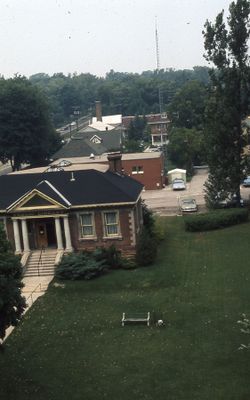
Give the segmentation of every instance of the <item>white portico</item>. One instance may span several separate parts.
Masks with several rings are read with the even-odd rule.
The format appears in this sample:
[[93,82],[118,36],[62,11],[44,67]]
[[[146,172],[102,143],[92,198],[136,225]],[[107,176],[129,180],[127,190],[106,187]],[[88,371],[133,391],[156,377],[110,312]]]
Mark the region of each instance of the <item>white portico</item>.
[[28,252],[35,249],[48,248],[55,248],[60,251],[71,252],[72,250],[71,235],[69,225],[69,219],[68,214],[57,214],[53,215],[14,216],[11,218],[13,225],[14,238],[15,250],[16,254]]

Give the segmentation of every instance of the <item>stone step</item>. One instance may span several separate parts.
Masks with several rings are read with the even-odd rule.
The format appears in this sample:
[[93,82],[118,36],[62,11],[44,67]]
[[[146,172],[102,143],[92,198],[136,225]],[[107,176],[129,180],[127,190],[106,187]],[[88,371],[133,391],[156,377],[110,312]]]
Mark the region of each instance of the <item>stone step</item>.
[[57,250],[51,250],[53,251],[48,251],[41,253],[40,251],[32,252],[30,256],[26,265],[26,268],[25,277],[38,276],[49,276],[54,275],[55,269],[55,262],[57,255]]

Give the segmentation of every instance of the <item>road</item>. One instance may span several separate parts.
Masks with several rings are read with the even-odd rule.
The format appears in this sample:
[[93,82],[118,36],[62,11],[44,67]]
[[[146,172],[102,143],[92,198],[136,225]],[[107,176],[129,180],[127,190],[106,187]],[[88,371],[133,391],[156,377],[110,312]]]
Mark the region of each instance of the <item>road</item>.
[[199,210],[205,210],[205,206],[204,193],[203,186],[207,178],[208,174],[207,169],[201,169],[196,172],[191,181],[186,184],[186,190],[182,191],[173,191],[171,185],[161,190],[155,190],[147,191],[143,192],[142,197],[148,207],[157,213],[161,215],[175,215],[179,213],[179,200],[184,197],[191,197],[195,198],[199,208]]
[[[204,193],[204,184],[208,176],[208,171],[205,169],[199,169],[201,170],[196,170],[196,174],[192,178],[191,182],[187,183],[186,190],[182,191],[173,191],[171,186],[167,186],[167,187],[161,190],[155,190],[147,191],[143,192],[142,197],[148,207],[158,214],[161,215],[179,215],[179,199],[186,197],[190,197],[195,198],[198,206],[198,210],[202,212],[206,210],[205,204]],[[250,187],[244,188],[246,187],[241,186],[241,195],[242,199],[249,202],[250,200]]]

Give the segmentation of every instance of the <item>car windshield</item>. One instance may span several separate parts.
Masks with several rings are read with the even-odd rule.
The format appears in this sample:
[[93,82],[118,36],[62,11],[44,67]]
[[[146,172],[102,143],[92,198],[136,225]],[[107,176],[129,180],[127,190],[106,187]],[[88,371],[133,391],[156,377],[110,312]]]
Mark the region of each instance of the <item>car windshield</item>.
[[176,179],[175,181],[174,179],[174,183],[183,183],[184,181],[180,179]]
[[181,202],[184,204],[195,204],[195,200],[193,199],[186,199]]

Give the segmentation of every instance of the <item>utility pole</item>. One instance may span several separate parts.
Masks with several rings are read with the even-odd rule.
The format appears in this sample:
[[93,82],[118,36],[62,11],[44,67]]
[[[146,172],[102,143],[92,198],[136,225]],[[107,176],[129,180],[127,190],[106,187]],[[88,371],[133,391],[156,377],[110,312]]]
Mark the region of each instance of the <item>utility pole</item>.
[[[159,40],[157,24],[157,17],[155,17],[155,32],[156,50],[156,55],[157,69],[158,75],[160,72],[160,64],[159,47]],[[161,89],[159,84],[158,94],[159,98],[159,107],[160,113],[162,116],[163,102],[163,98]]]

